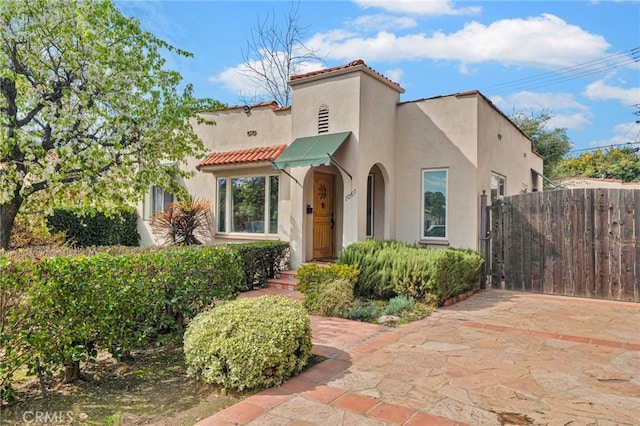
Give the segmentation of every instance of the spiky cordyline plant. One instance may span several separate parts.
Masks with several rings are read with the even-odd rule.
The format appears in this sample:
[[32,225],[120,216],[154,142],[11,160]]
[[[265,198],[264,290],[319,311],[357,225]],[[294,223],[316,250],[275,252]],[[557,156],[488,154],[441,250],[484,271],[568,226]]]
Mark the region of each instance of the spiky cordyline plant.
[[164,239],[165,245],[199,245],[211,233],[210,218],[210,211],[211,205],[210,201],[191,196],[188,201],[179,202],[170,204],[164,212],[159,212],[151,219],[150,223],[156,235]]

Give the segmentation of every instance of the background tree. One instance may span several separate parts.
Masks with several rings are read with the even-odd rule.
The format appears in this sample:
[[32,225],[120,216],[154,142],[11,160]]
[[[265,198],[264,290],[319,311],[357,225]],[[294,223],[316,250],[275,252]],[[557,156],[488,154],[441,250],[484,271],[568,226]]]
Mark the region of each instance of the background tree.
[[544,161],[543,168],[543,173],[546,177],[551,178],[555,177],[557,167],[571,148],[571,144],[566,132],[566,128],[551,128],[547,125],[553,116],[548,110],[544,110],[538,113],[532,113],[528,114],[522,111],[514,113],[510,118],[524,133],[532,139],[534,150],[543,157]]
[[598,148],[593,152],[585,152],[576,157],[566,159],[560,163],[558,171],[560,175],[568,177],[583,177],[604,178],[619,179],[625,182],[640,182],[640,156],[638,153],[638,148],[630,147],[614,147],[604,151]]
[[[275,100],[280,106],[291,106],[291,90],[288,84],[290,76],[299,73],[304,65],[314,61],[321,61],[314,51],[307,47],[303,41],[307,28],[300,26],[298,17],[299,3],[292,3],[288,15],[285,16],[282,25],[276,20],[275,13],[269,14],[262,20],[258,17],[258,22],[251,30],[251,38],[247,43],[247,48],[242,52],[244,63],[240,73],[253,81]],[[242,94],[244,100],[250,97],[252,102],[260,100],[253,94]]]
[[7,248],[15,217],[26,201],[35,197],[49,209],[71,202],[77,206],[99,210],[117,207],[140,199],[151,182],[174,191],[180,191],[174,180],[176,176],[187,176],[177,166],[185,156],[200,155],[204,149],[187,120],[199,110],[220,107],[215,101],[194,98],[191,86],[180,89],[181,76],[176,72],[164,69],[163,51],[184,56],[191,54],[175,48],[140,28],[137,20],[123,16],[109,0],[72,1],[17,0],[0,3],[0,248]]

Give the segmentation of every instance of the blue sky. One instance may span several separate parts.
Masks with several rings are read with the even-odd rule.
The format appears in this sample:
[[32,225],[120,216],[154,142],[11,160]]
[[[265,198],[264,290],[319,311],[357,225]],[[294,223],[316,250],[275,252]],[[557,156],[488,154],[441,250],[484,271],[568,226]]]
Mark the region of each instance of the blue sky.
[[[576,149],[640,141],[640,115],[633,114],[640,111],[640,1],[497,1],[395,0],[303,1],[299,3],[298,24],[307,28],[305,41],[324,61],[305,64],[302,72],[345,64],[356,59],[364,59],[369,66],[400,84],[406,91],[400,98],[405,101],[478,89],[509,116],[515,111],[536,112],[546,109],[553,113],[552,127],[565,127]],[[196,96],[212,98],[231,105],[239,104],[241,95],[257,95],[264,100],[271,100],[237,71],[243,62],[243,51],[259,18],[273,16],[280,22],[291,8],[290,1],[116,1],[117,5],[125,15],[137,17],[144,28],[170,43],[195,55],[190,59],[168,56],[167,67],[180,71],[185,81],[194,85]]]

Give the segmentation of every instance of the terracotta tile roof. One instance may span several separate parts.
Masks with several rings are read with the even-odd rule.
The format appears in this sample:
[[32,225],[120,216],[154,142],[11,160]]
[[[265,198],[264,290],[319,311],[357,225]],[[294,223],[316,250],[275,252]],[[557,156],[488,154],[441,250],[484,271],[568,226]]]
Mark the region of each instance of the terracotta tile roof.
[[199,163],[196,168],[199,169],[204,166],[209,166],[233,164],[242,164],[260,162],[274,160],[283,152],[287,145],[282,145],[251,148],[242,150],[222,152],[215,152],[210,154]]
[[404,92],[404,91],[399,84],[391,80],[385,76],[379,73],[367,65],[366,64],[363,59],[357,59],[345,65],[313,71],[307,73],[295,75],[290,76],[290,81],[294,81],[306,78],[323,74],[331,73],[331,72],[353,68],[367,69],[369,71],[380,79],[384,81],[389,85],[395,87],[398,91]]
[[247,108],[250,110],[256,108],[266,107],[270,107],[274,111],[279,111],[291,108],[287,106],[284,107],[280,106],[275,100],[270,102],[262,102],[250,105],[237,105],[229,106],[226,110],[247,110]]

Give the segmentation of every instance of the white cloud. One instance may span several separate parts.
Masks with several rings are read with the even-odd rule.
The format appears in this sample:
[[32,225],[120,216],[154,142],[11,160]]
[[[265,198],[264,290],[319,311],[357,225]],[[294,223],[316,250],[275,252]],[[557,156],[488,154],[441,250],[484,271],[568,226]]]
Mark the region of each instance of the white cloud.
[[558,114],[553,114],[553,117],[547,122],[545,127],[551,129],[561,128],[572,129],[579,129],[592,124],[588,117],[588,114],[582,113],[564,114],[560,113]]
[[615,100],[620,102],[625,105],[632,105],[640,103],[640,87],[624,88],[617,86],[610,85],[606,82],[606,78],[594,82],[588,85],[583,93],[587,98],[594,100]]
[[245,75],[240,72],[245,69],[243,64],[234,67],[228,68],[216,75],[209,77],[209,81],[213,83],[219,83],[223,85],[223,87],[231,92],[241,94],[246,94],[252,96],[256,96],[265,95],[266,93],[262,87]]
[[481,7],[474,6],[474,7],[455,8],[450,0],[359,0],[354,0],[357,4],[364,8],[368,8],[372,7],[384,9],[390,12],[405,13],[423,15],[458,15],[476,13],[482,11]]
[[386,76],[386,77],[393,81],[397,83],[400,83],[402,76],[404,72],[402,68],[395,68],[393,69],[389,69],[382,73]]
[[578,129],[591,124],[590,119],[593,116],[589,107],[577,101],[574,94],[561,92],[559,93],[542,93],[526,91],[521,91],[510,95],[506,97],[498,96],[492,98],[492,101],[503,110],[516,112],[523,111],[527,112],[530,111],[537,113],[543,111],[549,111],[553,117],[547,122],[547,127],[552,128]]
[[380,14],[374,15],[365,15],[348,22],[348,26],[357,28],[357,29],[366,31],[373,30],[377,31],[387,29],[404,29],[416,27],[417,23],[414,19],[407,17],[398,17]]
[[[640,123],[636,122],[628,122],[626,123],[622,123],[617,125],[612,128],[614,135],[608,139],[594,140],[589,143],[588,146],[593,148],[613,145],[626,144],[630,142],[637,142],[640,134]],[[639,145],[634,145],[632,146],[636,147]]]
[[555,111],[565,109],[577,109],[583,111],[589,111],[588,106],[582,104],[575,99],[575,95],[571,93],[561,92],[556,93],[550,92],[543,93],[541,92],[522,91],[511,94],[507,98],[497,97],[502,102],[512,105],[517,109],[545,110]]
[[348,60],[365,55],[368,61],[392,61],[428,59],[457,60],[464,64],[488,62],[499,62],[506,65],[552,67],[564,67],[574,65],[604,55],[610,45],[602,36],[592,34],[551,14],[544,14],[537,17],[527,18],[504,19],[485,25],[474,21],[467,24],[458,32],[447,34],[439,30],[430,35],[419,33],[399,36],[387,31],[381,31],[374,36],[368,37],[341,30],[315,34],[307,44],[324,56],[331,59]]
[[[257,82],[247,75],[247,67],[243,64],[239,64],[234,67],[228,68],[221,72],[208,78],[209,82],[220,84],[229,91],[244,96],[255,97],[259,97],[268,95],[267,91]],[[313,62],[300,63],[296,74],[301,74],[321,69],[324,67],[321,63]],[[254,65],[259,65],[255,61]]]

